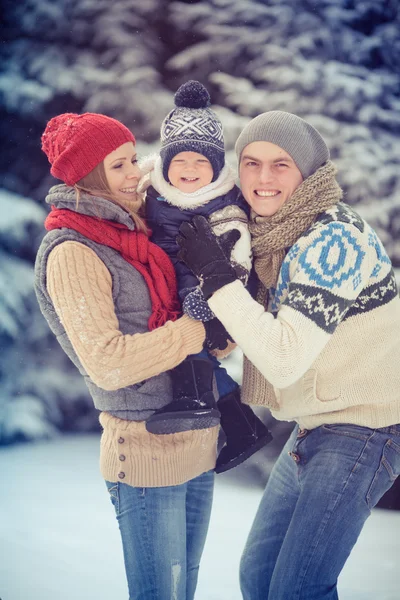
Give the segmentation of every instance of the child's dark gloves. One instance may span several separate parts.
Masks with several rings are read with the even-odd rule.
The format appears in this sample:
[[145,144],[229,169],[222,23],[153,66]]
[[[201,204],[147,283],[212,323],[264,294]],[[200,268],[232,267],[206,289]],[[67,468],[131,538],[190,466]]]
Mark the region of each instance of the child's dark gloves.
[[232,229],[222,234],[217,237],[218,242],[222,249],[227,259],[231,262],[231,257],[232,251],[237,241],[240,239],[241,235],[238,229]]
[[214,318],[209,321],[203,323],[206,331],[206,335],[205,346],[208,350],[212,350],[217,349],[224,350],[228,345],[228,340],[233,341],[233,340],[229,335],[225,328],[222,324],[217,318]]
[[200,281],[202,291],[206,299],[210,298],[214,292],[237,279],[236,273],[226,256],[211,228],[207,220],[201,216],[195,216],[190,224],[186,222],[182,224],[179,230],[180,235],[178,236],[176,241],[180,247],[178,254],[178,258],[184,262]]

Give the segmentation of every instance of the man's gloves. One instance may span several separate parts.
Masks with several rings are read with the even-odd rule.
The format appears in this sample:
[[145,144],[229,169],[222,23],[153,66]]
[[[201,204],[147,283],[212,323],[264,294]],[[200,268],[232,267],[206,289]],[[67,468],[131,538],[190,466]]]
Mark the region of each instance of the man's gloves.
[[222,324],[217,318],[214,318],[209,321],[203,323],[206,331],[206,335],[205,346],[208,350],[212,350],[216,349],[223,350],[227,348],[228,344],[228,340],[233,341],[233,340],[229,335],[225,328]]
[[[178,258],[184,262],[200,281],[202,291],[206,299],[209,299],[213,293],[222,287],[236,280],[237,276],[235,270],[226,256],[211,228],[205,217],[199,216],[195,216],[190,224],[186,222],[181,225],[178,236],[176,241],[180,247],[178,254]],[[239,239],[240,235],[239,231],[234,229],[224,235],[224,245],[233,247],[234,243]]]

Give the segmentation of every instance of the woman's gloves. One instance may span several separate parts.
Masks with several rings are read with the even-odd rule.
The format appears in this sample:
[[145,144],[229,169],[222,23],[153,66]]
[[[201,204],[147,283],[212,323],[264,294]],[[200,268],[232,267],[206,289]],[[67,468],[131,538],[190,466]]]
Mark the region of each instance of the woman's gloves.
[[228,345],[228,340],[232,342],[234,341],[229,335],[225,328],[222,324],[217,318],[214,318],[209,321],[203,323],[206,331],[206,335],[205,346],[208,350],[213,350],[217,349],[222,350],[226,349]]
[[213,233],[207,219],[201,216],[195,216],[191,223],[184,222],[179,229],[180,234],[176,240],[181,249],[178,253],[178,258],[184,262],[200,281],[202,292],[207,300],[214,292],[237,279],[237,275],[224,251],[231,249],[240,236],[239,231],[234,229],[226,233],[223,240],[224,249],[220,244],[217,238]]

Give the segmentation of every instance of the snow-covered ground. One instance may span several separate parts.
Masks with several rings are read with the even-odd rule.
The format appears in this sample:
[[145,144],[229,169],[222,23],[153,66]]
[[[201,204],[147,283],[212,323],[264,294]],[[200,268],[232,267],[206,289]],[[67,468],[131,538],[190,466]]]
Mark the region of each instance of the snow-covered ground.
[[[98,469],[98,435],[75,436],[71,435],[47,442],[1,448],[0,453],[0,470],[3,482],[0,497],[0,600],[127,600],[127,592],[117,524]],[[196,600],[239,600],[238,567],[241,552],[262,491],[231,472],[217,477],[213,515],[202,563]],[[389,511],[375,510],[366,525],[340,579],[339,592],[341,600],[398,600],[400,596],[400,514]],[[236,470],[239,475],[247,469],[244,464]]]

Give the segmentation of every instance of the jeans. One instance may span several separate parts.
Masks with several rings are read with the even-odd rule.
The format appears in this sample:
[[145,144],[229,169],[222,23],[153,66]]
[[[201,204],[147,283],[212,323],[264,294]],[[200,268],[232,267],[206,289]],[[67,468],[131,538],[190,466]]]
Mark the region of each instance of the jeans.
[[209,471],[186,483],[176,486],[152,488],[137,488],[120,482],[116,483],[106,482],[111,501],[114,506],[122,539],[125,567],[128,584],[130,600],[193,600],[197,582],[200,561],[208,529],[213,495],[214,479],[214,471]]
[[241,588],[244,600],[337,600],[337,579],[372,509],[400,473],[400,424],[378,429],[344,424],[322,425],[310,431],[295,428],[273,468],[257,513],[242,557],[240,572]]

